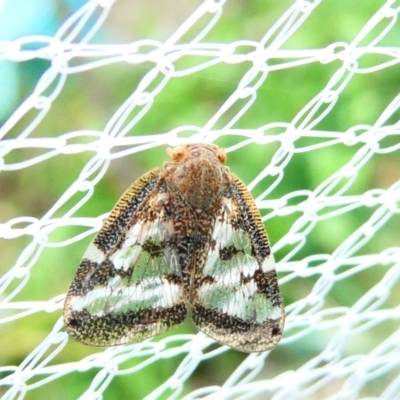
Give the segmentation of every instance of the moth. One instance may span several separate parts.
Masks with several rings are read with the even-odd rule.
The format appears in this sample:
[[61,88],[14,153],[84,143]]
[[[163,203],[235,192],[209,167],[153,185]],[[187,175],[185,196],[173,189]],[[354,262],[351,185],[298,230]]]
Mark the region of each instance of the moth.
[[69,335],[77,341],[94,346],[111,346],[137,342],[166,331],[182,323],[190,310],[194,326],[218,342],[243,352],[261,352],[274,348],[281,338],[285,316],[283,301],[279,289],[274,260],[260,214],[251,195],[244,184],[224,164],[227,158],[223,149],[211,144],[188,144],[166,149],[172,160],[142,176],[130,186],[118,202],[96,237],[85,253],[67,295],[64,308],[64,324]]

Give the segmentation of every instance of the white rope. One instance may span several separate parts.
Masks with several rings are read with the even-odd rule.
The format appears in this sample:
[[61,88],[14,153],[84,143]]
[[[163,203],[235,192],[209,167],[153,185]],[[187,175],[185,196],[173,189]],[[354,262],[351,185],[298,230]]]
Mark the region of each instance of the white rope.
[[[399,309],[397,296],[400,280],[400,248],[395,238],[400,215],[399,134],[400,88],[396,80],[388,82],[385,75],[398,76],[400,42],[398,38],[400,5],[397,1],[358,2],[353,8],[344,0],[329,3],[336,20],[327,19],[326,1],[286,1],[279,4],[258,4],[257,15],[247,16],[248,4],[231,0],[197,2],[179,23],[171,14],[172,33],[161,40],[152,36],[134,40],[135,26],[126,35],[126,43],[110,43],[103,39],[113,12],[117,13],[124,2],[88,0],[60,23],[52,36],[34,33],[0,41],[0,58],[17,67],[25,63],[49,61],[46,68],[30,91],[4,120],[0,130],[0,188],[3,199],[8,199],[7,182],[50,162],[59,162],[59,169],[46,171],[56,179],[69,172],[61,160],[72,159],[83,166],[78,174],[71,174],[65,189],[44,212],[25,216],[23,206],[10,210],[0,224],[2,255],[0,285],[0,322],[3,336],[16,342],[0,346],[15,346],[16,357],[0,365],[0,391],[5,399],[21,399],[26,395],[37,396],[73,374],[91,372],[89,381],[79,394],[81,399],[99,399],[115,390],[118,378],[128,374],[134,387],[139,376],[174,365],[163,383],[148,387],[145,399],[249,399],[253,398],[294,399],[319,399],[398,398],[400,391]],[[106,215],[88,216],[86,204],[101,195],[98,188],[118,159],[134,160],[139,154],[189,141],[228,143],[228,165],[235,172],[248,162],[259,167],[256,175],[242,178],[253,192],[270,234],[278,238],[272,245],[277,256],[279,281],[286,304],[287,319],[282,341],[272,353],[251,354],[229,366],[229,373],[208,377],[210,382],[195,378],[203,365],[219,364],[229,350],[202,334],[174,333],[168,336],[116,348],[82,350],[82,359],[68,359],[70,343],[60,317],[65,294],[62,290],[54,297],[48,294],[54,282],[44,281],[42,286],[31,291],[31,281],[43,280],[50,267],[73,279],[74,269],[55,253],[66,247],[72,255],[83,238],[91,237],[99,230]],[[107,114],[103,128],[89,122],[78,131],[70,126],[71,115],[57,115],[64,130],[53,135],[45,121],[59,111],[59,104],[75,77],[122,65],[143,73],[134,89]],[[180,109],[170,109],[172,128],[142,133],[142,121],[156,120],[165,102],[159,98],[174,96],[174,83],[199,79],[197,98],[208,78],[220,85],[223,77],[213,72],[216,67],[226,70],[226,93],[222,101],[203,104],[208,120],[186,118]],[[285,120],[275,120],[270,114],[274,101],[290,106],[302,85],[314,87],[309,98]],[[270,83],[304,70],[301,81],[294,80],[291,95],[269,92],[268,103],[258,104],[263,91],[270,90]],[[46,336],[28,336],[33,318],[57,320]],[[306,160],[301,169],[317,171],[312,182],[298,182],[293,167],[300,160]],[[36,190],[41,178],[22,187],[19,202],[44,195]],[[377,105],[363,79],[367,76],[369,80],[385,82]],[[321,44],[315,27],[329,31],[333,41]],[[230,26],[236,8],[241,8],[243,26]],[[341,23],[353,24],[349,38],[339,36]],[[290,221],[290,229],[280,233],[280,221]],[[0,19],[10,18],[4,6]],[[132,181],[141,174],[131,170]],[[317,45],[301,40],[312,37]],[[332,171],[331,157],[339,166]],[[96,87],[105,84],[98,78]]]

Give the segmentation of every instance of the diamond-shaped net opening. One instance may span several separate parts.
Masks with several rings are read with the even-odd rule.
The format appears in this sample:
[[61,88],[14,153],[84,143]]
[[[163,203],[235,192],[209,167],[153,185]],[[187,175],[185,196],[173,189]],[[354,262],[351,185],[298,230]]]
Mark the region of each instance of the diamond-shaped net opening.
[[[400,288],[400,123],[400,1],[239,1],[177,1],[137,2],[101,0],[93,1],[4,1],[0,6],[0,102],[0,170],[1,335],[0,392],[4,399],[74,398],[191,399],[317,399],[400,398],[399,292]],[[122,192],[142,174],[167,160],[165,147],[188,142],[211,142],[227,149],[229,167],[248,185],[263,216],[275,255],[281,290],[286,304],[287,319],[282,342],[271,352],[247,355],[219,345],[194,329],[190,322],[166,334],[137,344],[104,349],[87,347],[68,339],[63,327],[61,312],[65,295],[85,249]]]

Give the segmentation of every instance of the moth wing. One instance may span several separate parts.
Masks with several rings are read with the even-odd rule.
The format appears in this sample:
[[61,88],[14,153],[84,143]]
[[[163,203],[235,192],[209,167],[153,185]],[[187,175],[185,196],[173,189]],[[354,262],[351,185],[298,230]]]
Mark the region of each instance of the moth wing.
[[64,309],[64,324],[69,335],[83,343],[96,346],[109,346],[137,342],[163,332],[184,321],[187,312],[177,258],[171,239],[174,235],[173,223],[165,214],[161,200],[163,195],[157,186],[160,169],[156,169],[143,176],[128,189],[118,202],[97,236],[87,250],[80,265],[66,297]]
[[268,239],[258,210],[251,195],[244,184],[231,173],[230,193],[222,197],[216,212],[216,220],[210,244],[204,264],[195,275],[194,294],[191,300],[193,311],[192,316],[194,324],[203,332],[220,343],[244,352],[260,352],[272,349],[279,342],[283,330],[285,315],[283,301],[279,290],[273,255],[271,254]]

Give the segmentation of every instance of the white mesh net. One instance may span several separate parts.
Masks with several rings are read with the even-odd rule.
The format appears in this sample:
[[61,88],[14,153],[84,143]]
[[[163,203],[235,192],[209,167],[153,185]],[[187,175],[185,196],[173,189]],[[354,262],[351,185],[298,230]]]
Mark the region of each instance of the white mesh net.
[[[51,2],[6,0],[1,5],[0,79],[2,108],[0,197],[1,276],[0,392],[4,399],[73,398],[222,399],[400,399],[400,332],[399,328],[400,252],[399,242],[400,204],[400,41],[400,1],[238,1],[116,2],[104,0]],[[190,323],[159,337],[138,344],[105,349],[87,347],[69,340],[63,328],[61,314],[64,297],[85,249],[124,189],[144,172],[165,162],[164,147],[190,141],[213,142],[228,150],[228,165],[251,189],[266,223],[278,264],[278,274],[288,316],[282,342],[270,353],[245,355],[221,346],[194,330]]]

